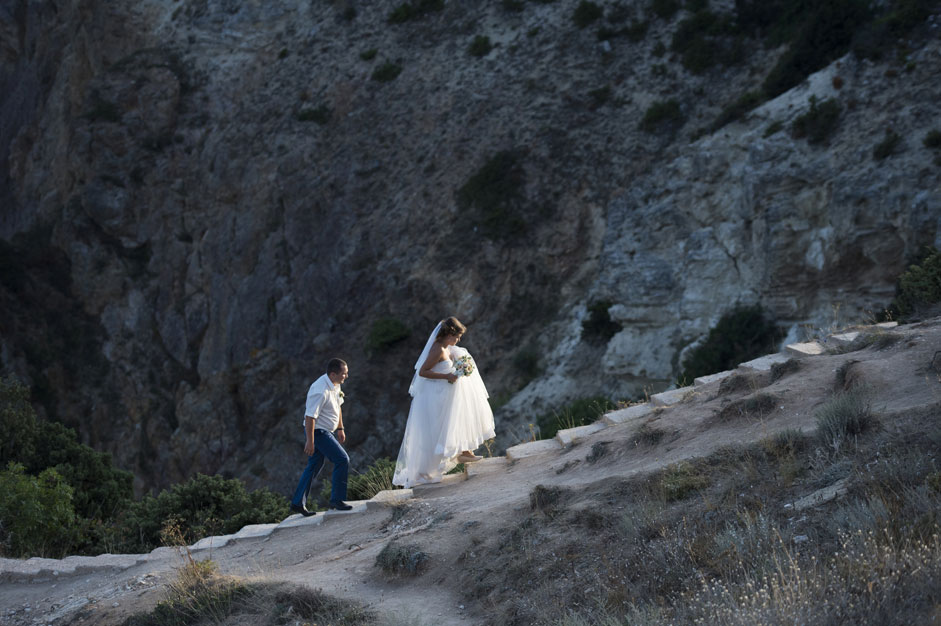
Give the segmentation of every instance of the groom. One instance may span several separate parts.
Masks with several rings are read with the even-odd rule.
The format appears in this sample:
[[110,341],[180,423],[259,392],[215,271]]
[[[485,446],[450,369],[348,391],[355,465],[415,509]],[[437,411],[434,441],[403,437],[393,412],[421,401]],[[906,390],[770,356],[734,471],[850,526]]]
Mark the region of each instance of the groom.
[[349,457],[341,445],[345,440],[341,407],[344,394],[339,387],[348,377],[348,366],[342,359],[334,358],[329,361],[326,373],[311,384],[307,396],[304,423],[306,435],[305,452],[308,456],[308,462],[302,474],[290,505],[290,511],[307,516],[314,515],[305,506],[308,492],[312,481],[322,468],[325,457],[333,463],[330,508],[343,511],[352,509],[351,505],[345,503],[349,465]]

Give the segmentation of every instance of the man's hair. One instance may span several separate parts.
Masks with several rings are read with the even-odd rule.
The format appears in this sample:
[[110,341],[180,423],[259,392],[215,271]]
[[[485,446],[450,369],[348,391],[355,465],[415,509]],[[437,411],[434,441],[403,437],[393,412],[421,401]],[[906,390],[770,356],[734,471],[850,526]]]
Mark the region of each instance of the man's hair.
[[341,359],[337,358],[333,358],[328,362],[327,367],[327,374],[339,374],[344,366],[347,366],[346,362]]

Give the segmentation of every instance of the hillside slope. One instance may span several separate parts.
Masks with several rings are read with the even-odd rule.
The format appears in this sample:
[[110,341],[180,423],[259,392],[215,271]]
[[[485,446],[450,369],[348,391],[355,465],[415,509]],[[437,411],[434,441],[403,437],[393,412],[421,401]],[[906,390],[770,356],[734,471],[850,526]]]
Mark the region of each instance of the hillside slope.
[[[760,303],[794,338],[802,324],[825,326],[838,306],[843,320],[855,320],[886,305],[899,272],[922,245],[939,243],[939,169],[922,140],[938,119],[941,49],[929,20],[904,54],[873,63],[848,56],[729,127],[709,131],[723,109],[760,85],[783,50],[747,36],[741,61],[693,74],[669,48],[688,10],[663,19],[642,1],[605,5],[605,17],[579,29],[574,0],[546,3],[442,2],[433,10],[395,24],[399,0],[353,3],[64,0],[0,10],[0,85],[0,161],[4,165],[0,230],[0,360],[34,389],[39,410],[76,428],[82,439],[135,473],[138,493],[184,480],[197,472],[218,473],[287,492],[296,478],[299,416],[304,390],[333,355],[350,361],[348,433],[357,464],[395,453],[405,419],[412,362],[436,319],[454,313],[472,328],[466,339],[501,410],[501,446],[515,443],[531,410],[550,410],[575,397],[602,393],[617,401],[668,385],[684,354],[732,305]],[[843,112],[829,143],[811,144],[787,132],[813,96],[838,99]],[[589,306],[601,302],[624,329],[603,345],[582,341],[581,325]],[[890,128],[900,138],[893,154],[877,161],[871,153]],[[405,327],[402,334],[371,335],[380,320],[392,318]],[[675,112],[665,123],[643,126],[650,109]],[[488,37],[493,49],[479,57],[469,51],[476,37]],[[634,37],[621,31],[634,22],[648,25]]]
[[[746,367],[673,396],[675,402],[623,422],[624,409],[608,416],[615,423],[566,446],[528,457],[520,448],[515,461],[477,470],[468,480],[417,489],[412,499],[392,507],[330,517],[320,525],[279,529],[209,549],[203,541],[195,557],[214,559],[225,573],[258,581],[299,583],[348,601],[364,603],[386,623],[479,624],[550,623],[567,615],[597,616],[602,610],[630,611],[630,605],[650,598],[666,610],[678,610],[682,591],[672,586],[690,558],[707,573],[716,563],[696,562],[696,551],[707,551],[694,531],[700,524],[710,541],[749,514],[770,518],[794,557],[828,541],[825,519],[841,520],[843,532],[863,530],[863,517],[847,517],[867,501],[862,487],[875,475],[899,464],[921,484],[939,471],[933,452],[921,459],[904,453],[925,444],[936,453],[941,438],[941,319],[887,330],[866,329],[854,344],[830,341],[828,352],[818,356],[777,359],[777,367]],[[4,624],[119,624],[132,613],[150,610],[182,562],[173,551],[163,547],[130,567],[93,566],[94,560],[34,563],[3,561],[0,594]],[[781,432],[792,441],[814,434],[820,412],[836,396],[849,390],[864,394],[876,422],[834,451],[811,437],[806,455],[773,457],[765,468],[761,450],[772,450]],[[392,541],[417,546],[429,556],[429,565],[417,578],[389,579],[375,565],[378,553]],[[665,478],[693,475],[707,466],[720,467],[719,479],[688,484],[683,492],[662,492]],[[673,533],[680,534],[668,564],[656,560],[658,546]],[[642,526],[672,506],[673,511],[650,536],[632,536]],[[647,550],[639,567],[628,559],[631,550]],[[922,521],[937,520],[941,509],[931,509]],[[263,623],[256,617],[242,617],[244,624]],[[694,511],[706,505],[704,517]]]

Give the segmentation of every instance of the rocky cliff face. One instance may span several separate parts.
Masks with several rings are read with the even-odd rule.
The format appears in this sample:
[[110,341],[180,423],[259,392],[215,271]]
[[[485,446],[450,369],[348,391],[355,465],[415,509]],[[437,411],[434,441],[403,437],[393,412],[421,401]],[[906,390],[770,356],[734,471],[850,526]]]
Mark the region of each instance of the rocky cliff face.
[[[916,44],[908,71],[845,59],[751,114],[744,122],[699,136],[721,109],[759,82],[779,51],[756,48],[744,65],[692,76],[656,44],[669,41],[676,23],[655,19],[641,41],[620,37],[599,43],[596,27],[579,29],[572,22],[573,3],[527,4],[518,12],[490,2],[457,2],[398,25],[388,21],[399,2],[111,2],[15,2],[0,12],[1,159],[3,167],[2,367],[29,379],[46,411],[77,427],[85,441],[113,453],[119,465],[136,471],[139,489],[167,485],[198,472],[221,472],[288,492],[300,468],[300,423],[305,389],[335,354],[350,361],[347,418],[355,464],[396,452],[404,424],[413,362],[437,318],[454,313],[471,327],[465,343],[477,357],[493,395],[509,401],[498,415],[509,443],[517,425],[567,399],[601,392],[619,398],[672,379],[682,355],[733,304],[759,302],[793,329],[829,323],[836,305],[847,321],[885,305],[908,255],[939,238],[939,169],[920,139],[938,120],[939,44],[931,39]],[[835,97],[845,106],[839,127],[828,146],[813,146],[785,132],[812,94]],[[496,213],[459,201],[459,191],[500,154],[512,156],[512,198]],[[604,346],[581,341],[581,323],[589,302],[612,301],[611,315],[625,327]],[[638,125],[650,104],[671,99],[680,103],[686,126],[645,133]],[[379,318],[397,318],[412,333],[385,350],[368,349],[369,330]],[[870,155],[889,127],[903,138],[895,154],[878,162]],[[495,47],[481,58],[467,52],[476,35],[487,35]],[[648,17],[645,3],[623,3],[624,19]],[[542,373],[533,381],[519,364],[537,355]],[[785,124],[785,131],[765,136],[772,122]]]

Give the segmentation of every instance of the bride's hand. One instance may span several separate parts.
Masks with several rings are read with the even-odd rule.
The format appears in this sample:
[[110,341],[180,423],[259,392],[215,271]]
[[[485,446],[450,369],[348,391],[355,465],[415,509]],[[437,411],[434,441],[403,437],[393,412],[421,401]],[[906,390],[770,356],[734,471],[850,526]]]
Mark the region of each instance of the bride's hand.
[[449,383],[454,383],[457,379],[459,377],[452,373],[447,373],[446,377]]

